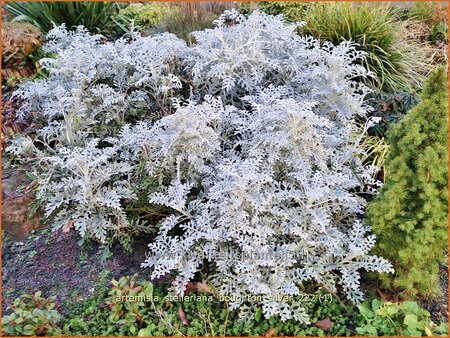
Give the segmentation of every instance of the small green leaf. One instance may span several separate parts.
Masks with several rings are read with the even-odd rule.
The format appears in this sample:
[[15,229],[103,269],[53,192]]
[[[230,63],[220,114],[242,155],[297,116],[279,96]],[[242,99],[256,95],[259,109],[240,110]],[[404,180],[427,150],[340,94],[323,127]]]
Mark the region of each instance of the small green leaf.
[[360,305],[359,304],[358,308],[360,312],[360,314],[366,318],[372,318],[374,317],[374,313],[364,304]]
[[372,302],[372,309],[374,312],[378,310],[378,309],[381,305],[381,301],[377,299],[373,299]]
[[363,335],[366,333],[366,328],[360,327],[358,327],[355,329],[358,334]]
[[378,336],[378,333],[376,328],[374,327],[369,327],[368,330],[367,329],[369,335],[372,336]]
[[44,312],[40,309],[35,308],[32,312],[33,316],[40,317],[45,317],[45,316]]
[[396,304],[395,306],[389,306],[387,309],[387,313],[390,315],[397,314],[399,312],[399,308]]
[[132,325],[131,325],[129,329],[130,333],[132,333],[134,335],[135,334],[137,330],[136,326]]
[[427,326],[425,326],[424,330],[427,336],[433,336],[432,330]]
[[29,324],[28,325],[24,325],[26,326],[24,327],[22,333],[27,336],[35,335],[35,331],[34,333],[35,327],[33,325]]
[[405,313],[415,314],[418,315],[420,311],[419,305],[415,302],[409,301],[405,301],[402,305],[402,307]]
[[417,326],[418,322],[417,321],[417,316],[413,314],[407,314],[404,319],[404,324],[407,326],[409,330],[414,330]]

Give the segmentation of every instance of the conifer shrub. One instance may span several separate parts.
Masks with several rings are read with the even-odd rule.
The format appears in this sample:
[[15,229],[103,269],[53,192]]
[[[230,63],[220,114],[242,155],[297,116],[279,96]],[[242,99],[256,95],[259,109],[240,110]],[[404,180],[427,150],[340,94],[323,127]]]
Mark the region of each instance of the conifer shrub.
[[[363,299],[360,281],[360,271],[392,272],[391,264],[383,258],[368,254],[376,239],[361,220],[366,202],[361,194],[373,194],[380,183],[372,178],[376,168],[361,162],[361,138],[373,122],[367,118],[370,107],[364,100],[369,89],[355,79],[367,76],[367,71],[357,63],[366,55],[349,41],[334,45],[296,34],[298,24],[284,24],[281,18],[256,12],[246,17],[235,11],[227,11],[216,22],[215,28],[193,33],[196,42],[192,47],[170,33],[143,38],[134,32],[114,42],[109,42],[80,28],[72,33],[60,26],[50,33],[47,48],[59,54],[56,59],[44,61],[49,73],[48,78],[23,84],[15,95],[22,100],[22,115],[40,110],[48,125],[33,138],[17,138],[8,149],[14,154],[34,163],[40,200],[45,206],[47,217],[54,219],[54,229],[76,229],[83,238],[93,238],[103,243],[125,230],[141,229],[146,224],[132,222],[126,207],[135,200],[145,200],[149,207],[159,206],[167,212],[157,226],[158,232],[143,267],[152,268],[152,279],[173,273],[174,292],[183,295],[189,282],[197,277],[202,269],[208,268],[211,282],[223,296],[230,297],[231,308],[240,308],[243,317],[251,315],[260,305],[265,318],[279,315],[284,322],[289,319],[309,323],[308,310],[301,301],[292,300],[308,284],[316,283],[326,290],[340,293],[356,304]],[[249,296],[259,296],[256,302],[247,301]]]
[[439,262],[445,262],[447,243],[448,191],[447,187],[448,177],[448,95],[446,70],[442,67],[432,73],[427,81],[419,104],[409,112],[403,120],[393,125],[388,133],[387,141],[391,149],[386,164],[386,183],[380,194],[368,207],[367,220],[379,238],[375,251],[393,262],[396,269],[395,276],[383,278],[385,286],[393,287],[404,290],[408,295],[429,297],[439,294],[438,272]]

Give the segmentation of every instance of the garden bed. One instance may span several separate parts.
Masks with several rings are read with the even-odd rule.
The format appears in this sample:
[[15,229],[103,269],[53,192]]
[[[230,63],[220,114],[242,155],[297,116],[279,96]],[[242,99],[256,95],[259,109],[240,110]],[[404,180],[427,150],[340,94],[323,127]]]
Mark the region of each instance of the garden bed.
[[15,242],[6,237],[3,242],[2,255],[2,290],[3,312],[7,313],[6,309],[14,299],[25,293],[33,293],[40,290],[45,290],[45,294],[56,296],[58,307],[63,314],[65,309],[61,305],[76,294],[78,301],[92,296],[102,274],[108,280],[138,273],[140,278],[147,280],[150,276],[149,271],[140,267],[147,251],[148,239],[137,239],[131,252],[125,252],[119,248],[113,248],[111,257],[101,262],[98,248],[94,247],[89,248],[78,246],[79,239],[75,232],[61,234],[56,232],[52,233],[44,230],[37,230],[24,242]]
[[[113,247],[112,256],[103,262],[99,260],[98,248],[92,247],[88,249],[77,244],[78,238],[74,232],[61,234],[42,229],[34,232],[27,240],[19,242],[11,240],[6,235],[2,244],[2,312],[8,315],[13,300],[25,293],[32,294],[40,290],[45,290],[45,295],[51,295],[56,297],[56,309],[70,318],[68,303],[73,307],[78,303],[97,297],[99,285],[110,285],[109,280],[114,279],[118,280],[122,276],[129,276],[137,274],[137,280],[149,280],[150,272],[140,267],[147,250],[148,238],[137,239],[131,252],[125,252],[119,247]],[[422,307],[430,312],[432,320],[437,323],[448,320],[448,270],[443,265],[440,270],[440,282],[443,295],[437,299],[421,302]],[[370,281],[366,281],[367,292],[376,294],[376,289]],[[395,301],[395,295],[381,294],[386,300]],[[354,330],[354,323],[349,321],[345,324]]]
[[3,333],[10,335],[203,336],[228,335],[243,336],[448,335],[448,140],[447,7],[434,3],[400,6],[370,3],[264,3],[237,4],[238,10],[223,4],[131,4],[78,2],[74,3],[11,3],[4,6],[9,13],[38,27],[7,22],[3,35],[2,74],[3,219],[2,246]]

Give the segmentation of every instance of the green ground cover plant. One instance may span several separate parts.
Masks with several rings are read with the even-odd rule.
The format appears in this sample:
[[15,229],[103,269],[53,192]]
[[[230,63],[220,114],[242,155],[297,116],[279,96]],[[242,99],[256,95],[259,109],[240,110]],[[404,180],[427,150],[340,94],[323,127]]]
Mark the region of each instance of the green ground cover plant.
[[[33,335],[92,336],[226,336],[343,336],[368,335],[445,336],[447,332],[447,323],[436,324],[431,321],[428,312],[424,310],[415,302],[392,303],[373,298],[355,307],[349,303],[345,304],[323,290],[315,294],[307,294],[312,297],[305,299],[305,306],[310,307],[311,316],[311,324],[302,324],[292,320],[284,322],[275,316],[264,320],[261,308],[246,320],[240,318],[237,311],[231,309],[226,301],[219,299],[219,295],[209,283],[204,280],[190,287],[190,293],[183,299],[175,296],[167,291],[168,284],[155,285],[134,275],[122,277],[107,284],[104,279],[96,285],[94,295],[78,301],[76,295],[64,304],[65,314],[61,315],[54,309],[54,298],[46,299],[38,293],[34,295],[24,295],[14,302],[14,314],[3,317],[3,333],[7,335],[13,334],[19,336]],[[28,312],[32,313],[33,320],[42,326],[32,326],[28,324],[29,319]],[[18,326],[18,318],[24,318],[25,330]]]
[[368,336],[448,336],[448,324],[444,323],[437,325],[429,319],[429,313],[421,308],[416,302],[408,301],[401,303],[383,302],[374,298],[371,302],[366,302],[358,306],[359,316],[356,332],[361,335]]
[[42,293],[39,291],[31,295],[26,294],[15,300],[12,306],[12,313],[3,317],[2,318],[2,333],[11,336],[32,336],[57,335],[61,332],[58,326],[61,316],[59,312],[54,309],[55,305],[55,297],[46,298],[42,297]]

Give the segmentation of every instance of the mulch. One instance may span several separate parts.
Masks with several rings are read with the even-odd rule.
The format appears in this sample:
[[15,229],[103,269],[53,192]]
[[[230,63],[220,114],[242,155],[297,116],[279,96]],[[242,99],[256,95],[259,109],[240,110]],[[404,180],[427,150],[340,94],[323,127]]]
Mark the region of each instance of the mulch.
[[138,274],[140,278],[150,279],[150,270],[139,267],[145,258],[148,247],[149,240],[139,239],[135,241],[132,252],[127,252],[118,247],[113,247],[111,257],[102,262],[98,248],[87,249],[78,245],[79,237],[75,231],[64,233],[60,231],[52,233],[45,231],[38,232],[23,242],[14,242],[9,239],[4,240],[2,250],[2,310],[8,312],[7,307],[12,303],[14,299],[25,293],[33,293],[40,290],[45,297],[56,296],[56,305],[60,305],[75,293],[79,299],[86,298],[93,294],[99,281],[99,276],[102,272],[109,271],[108,280],[126,275]]

